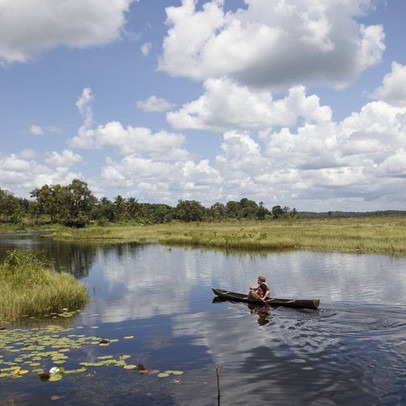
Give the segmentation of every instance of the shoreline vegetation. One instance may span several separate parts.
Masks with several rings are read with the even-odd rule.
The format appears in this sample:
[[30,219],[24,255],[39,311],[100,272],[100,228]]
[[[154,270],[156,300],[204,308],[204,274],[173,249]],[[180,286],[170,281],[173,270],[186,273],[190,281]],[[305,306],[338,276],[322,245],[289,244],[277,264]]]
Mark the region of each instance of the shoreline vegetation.
[[145,225],[122,225],[94,226],[78,229],[63,227],[58,227],[49,238],[82,241],[131,242],[144,243],[158,243],[169,246],[186,246],[231,249],[256,250],[303,249],[333,251],[345,251],[369,253],[400,254],[406,254],[406,217],[369,217],[362,218],[306,219],[298,219],[271,221],[243,221],[212,223],[207,222],[192,222],[188,223],[172,222],[167,224]]
[[0,266],[0,283],[1,287],[0,304],[0,321],[5,322],[30,317],[49,317],[53,314],[59,314],[67,309],[71,312],[82,309],[89,299],[86,285],[79,282],[71,275],[53,271],[39,259],[32,254],[14,251],[9,251],[6,260]]

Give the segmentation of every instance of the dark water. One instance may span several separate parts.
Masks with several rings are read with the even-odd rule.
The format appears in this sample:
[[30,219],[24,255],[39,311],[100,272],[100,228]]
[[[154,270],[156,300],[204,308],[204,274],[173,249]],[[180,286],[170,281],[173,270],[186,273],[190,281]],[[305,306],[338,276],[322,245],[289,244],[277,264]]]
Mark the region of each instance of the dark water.
[[[66,321],[70,327],[85,334],[95,334],[91,327],[98,326],[97,335],[120,340],[108,347],[93,346],[70,354],[70,363],[93,360],[100,354],[128,354],[151,369],[184,371],[182,376],[162,378],[113,367],[94,368],[93,374],[69,375],[59,382],[40,382],[35,375],[27,375],[18,380],[0,378],[0,403],[8,404],[129,405],[217,405],[216,366],[222,366],[220,377],[221,405],[382,405],[406,405],[406,259],[387,256],[305,252],[300,251],[262,254],[228,253],[196,249],[171,249],[157,245],[83,245],[30,238],[0,240],[0,256],[9,248],[40,250],[55,263],[57,269],[71,272],[88,285],[92,297],[86,309],[73,320]],[[265,275],[270,283],[272,295],[278,297],[321,298],[320,311],[279,308],[266,311],[241,303],[213,302],[212,286],[243,292],[256,281],[257,275]],[[51,395],[62,396],[59,401],[51,401]],[[134,336],[134,340],[125,340],[124,336]]]

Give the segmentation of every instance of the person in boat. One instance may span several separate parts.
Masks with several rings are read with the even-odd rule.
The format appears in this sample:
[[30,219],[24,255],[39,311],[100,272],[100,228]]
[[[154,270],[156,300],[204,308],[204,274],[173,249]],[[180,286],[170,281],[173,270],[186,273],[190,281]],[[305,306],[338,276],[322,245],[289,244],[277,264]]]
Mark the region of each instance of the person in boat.
[[256,287],[250,287],[249,290],[248,298],[258,300],[260,300],[266,303],[266,298],[267,300],[270,296],[270,292],[268,284],[266,282],[266,278],[263,276],[259,276],[257,280],[258,286]]

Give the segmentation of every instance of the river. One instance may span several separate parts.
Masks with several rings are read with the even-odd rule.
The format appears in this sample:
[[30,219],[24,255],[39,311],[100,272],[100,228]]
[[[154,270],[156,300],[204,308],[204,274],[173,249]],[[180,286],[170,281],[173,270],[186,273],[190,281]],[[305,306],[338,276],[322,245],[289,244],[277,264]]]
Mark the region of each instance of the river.
[[[86,308],[75,317],[64,321],[67,329],[61,336],[95,335],[115,341],[108,346],[90,345],[70,350],[65,366],[76,369],[81,362],[92,362],[104,356],[120,357],[124,354],[132,359],[134,364],[142,363],[152,374],[145,374],[111,365],[87,368],[86,373],[66,375],[58,382],[42,382],[31,372],[17,379],[0,377],[0,404],[52,404],[85,405],[215,405],[260,405],[406,405],[406,258],[393,256],[299,251],[248,253],[130,244],[99,245],[70,242],[55,242],[50,239],[32,236],[24,238],[0,238],[0,259],[8,249],[41,251],[54,265],[57,270],[71,273],[87,284],[92,298]],[[258,275],[265,275],[273,296],[287,298],[320,298],[320,310],[298,310],[280,307],[267,310],[251,308],[245,303],[215,302],[211,286],[242,292],[255,283]],[[29,320],[23,323],[7,326],[9,330],[17,327],[22,331],[46,327],[46,322]],[[0,349],[0,363],[11,356],[10,349]],[[216,367],[221,368],[219,378],[221,397],[217,396]],[[47,370],[53,363],[43,359],[40,363]],[[161,378],[157,374],[170,370]]]

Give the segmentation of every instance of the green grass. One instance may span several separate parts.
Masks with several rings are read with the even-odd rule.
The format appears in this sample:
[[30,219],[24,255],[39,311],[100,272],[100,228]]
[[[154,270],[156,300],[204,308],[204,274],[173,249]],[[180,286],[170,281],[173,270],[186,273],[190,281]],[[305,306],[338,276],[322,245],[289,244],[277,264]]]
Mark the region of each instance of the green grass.
[[255,250],[284,249],[318,249],[330,251],[346,251],[406,254],[406,217],[378,217],[374,218],[359,218],[304,220],[229,222],[219,223],[183,223],[173,222],[168,224],[147,226],[111,225],[104,227],[95,226],[76,230],[64,228],[57,231],[53,238],[95,241],[132,241],[141,243],[156,242],[167,245],[182,245],[206,247],[217,247],[229,249],[251,249]]
[[67,274],[54,272],[42,264],[39,260],[29,253],[18,253],[12,250],[4,263],[0,265],[0,284],[1,288],[0,301],[0,320],[6,321],[19,319],[25,317],[40,317],[53,312],[60,313],[65,307],[70,311],[80,309],[88,300],[88,295],[86,286],[80,283],[72,276]]

